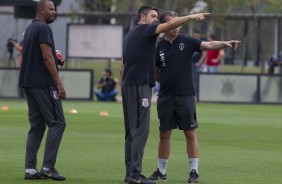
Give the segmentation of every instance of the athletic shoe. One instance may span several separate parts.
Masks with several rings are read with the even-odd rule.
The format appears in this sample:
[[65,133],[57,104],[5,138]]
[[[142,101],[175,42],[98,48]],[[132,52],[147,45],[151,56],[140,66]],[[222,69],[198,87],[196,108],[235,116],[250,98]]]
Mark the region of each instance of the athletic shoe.
[[134,177],[129,177],[128,180],[128,184],[156,184],[156,182],[154,181],[152,181],[146,178],[145,176],[141,175],[140,176]]
[[53,179],[51,180],[61,181],[66,179],[65,177],[59,174],[57,170],[53,168],[53,169],[46,171],[45,172],[42,168],[40,172],[40,173],[43,177]]
[[167,175],[166,174],[164,175],[160,173],[159,169],[158,169],[154,172],[153,173],[148,179],[152,180],[153,181],[167,181]]
[[191,183],[198,183],[199,181],[199,176],[195,169],[192,169],[189,175],[188,181],[186,182]]
[[33,175],[29,173],[25,173],[25,175],[24,179],[26,180],[41,179],[46,179],[38,172],[37,172],[34,174]]
[[129,179],[128,178],[130,177],[126,176],[125,175],[124,182],[124,183],[128,183]]

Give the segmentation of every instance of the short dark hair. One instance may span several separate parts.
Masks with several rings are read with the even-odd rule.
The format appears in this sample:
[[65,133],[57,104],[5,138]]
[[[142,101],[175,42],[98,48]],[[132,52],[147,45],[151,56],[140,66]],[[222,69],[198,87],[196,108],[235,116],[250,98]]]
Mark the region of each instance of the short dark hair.
[[213,40],[218,40],[216,35],[214,34],[210,34],[209,37]]
[[112,75],[112,70],[109,68],[105,68],[105,70],[104,71],[110,75],[111,77]]
[[202,33],[198,30],[194,30],[193,33],[201,34]]
[[36,5],[36,12],[37,12],[41,11],[39,10],[45,7],[43,6],[45,6],[47,2],[51,1],[52,3],[52,0],[41,0],[37,2]]
[[160,17],[160,23],[166,23],[167,22],[166,19],[168,17],[177,17],[178,15],[176,12],[172,11],[165,11],[167,12],[163,12]]
[[154,10],[158,12],[157,8],[156,8],[152,6],[146,5],[144,5],[140,7],[138,11],[138,15],[137,20],[140,21],[141,17],[142,14],[146,15],[150,12],[148,11]]

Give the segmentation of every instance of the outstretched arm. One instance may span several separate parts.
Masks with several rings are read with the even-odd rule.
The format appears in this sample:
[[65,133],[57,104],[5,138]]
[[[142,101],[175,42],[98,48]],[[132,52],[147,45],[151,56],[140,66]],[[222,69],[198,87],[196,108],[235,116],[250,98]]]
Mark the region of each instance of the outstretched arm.
[[197,13],[199,14],[194,14],[180,17],[176,17],[173,19],[165,23],[159,25],[156,30],[156,34],[159,34],[176,28],[181,26],[186,23],[192,20],[202,21],[204,20],[206,16],[210,15],[210,13]]
[[201,45],[200,49],[203,50],[218,50],[228,47],[234,47],[232,48],[236,49],[238,45],[241,41],[237,40],[233,40],[229,41],[214,41],[206,42],[204,40],[201,44]]

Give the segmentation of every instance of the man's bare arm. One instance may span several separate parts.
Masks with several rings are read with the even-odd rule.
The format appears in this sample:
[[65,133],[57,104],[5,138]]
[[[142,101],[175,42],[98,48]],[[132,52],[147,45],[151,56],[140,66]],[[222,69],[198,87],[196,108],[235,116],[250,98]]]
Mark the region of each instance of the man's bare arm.
[[60,79],[59,75],[56,68],[56,64],[54,58],[52,54],[52,50],[50,46],[47,44],[40,44],[40,46],[43,58],[45,65],[53,78],[55,81],[57,85],[59,96],[61,99],[65,99],[66,97],[66,93],[62,85],[62,83]]
[[201,44],[200,49],[203,50],[218,50],[223,49],[227,47],[234,47],[232,48],[236,49],[238,45],[241,41],[237,40],[233,40],[229,41],[213,41],[207,42],[203,41]]
[[176,28],[181,26],[186,23],[192,20],[202,21],[204,20],[206,16],[210,15],[210,13],[197,13],[199,14],[194,14],[180,17],[176,17],[173,19],[165,23],[159,25],[156,30],[156,34],[159,34]]

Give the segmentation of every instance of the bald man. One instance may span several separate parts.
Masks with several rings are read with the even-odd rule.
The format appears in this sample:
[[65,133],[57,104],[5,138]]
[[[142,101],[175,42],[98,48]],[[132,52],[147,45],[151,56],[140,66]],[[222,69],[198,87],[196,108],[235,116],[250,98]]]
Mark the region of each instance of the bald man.
[[[28,180],[37,179],[42,179],[65,180],[66,178],[58,173],[54,166],[55,166],[58,151],[66,124],[63,111],[61,100],[66,98],[66,93],[62,85],[58,72],[58,64],[63,64],[63,59],[59,60],[56,57],[55,48],[52,31],[48,25],[55,20],[56,13],[54,3],[50,0],[42,0],[37,2],[36,11],[36,17],[28,27],[25,32],[23,44],[23,54],[19,82],[19,87],[24,88],[26,95],[30,127],[28,134],[26,146],[25,169],[25,175],[24,179]],[[48,131],[46,139],[44,156],[42,168],[40,172],[36,171],[37,161],[37,154],[43,138],[47,125]]]

